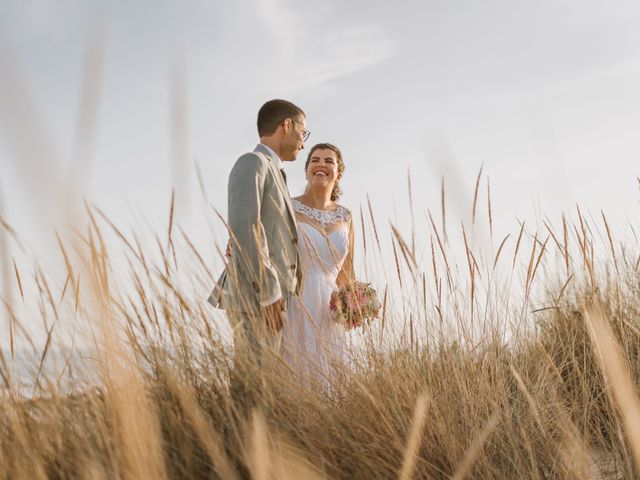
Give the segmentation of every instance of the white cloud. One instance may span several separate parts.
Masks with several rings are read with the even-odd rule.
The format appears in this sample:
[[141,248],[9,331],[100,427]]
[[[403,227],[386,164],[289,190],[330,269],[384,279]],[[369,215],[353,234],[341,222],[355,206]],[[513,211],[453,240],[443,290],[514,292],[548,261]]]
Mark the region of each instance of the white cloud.
[[394,43],[384,29],[376,26],[353,26],[338,30],[330,31],[325,34],[323,45],[317,57],[312,58],[311,64],[302,69],[297,76],[297,81],[300,89],[310,89],[358,72],[388,59],[393,53],[395,49]]
[[[261,86],[268,82],[277,88],[298,94],[310,89],[326,85],[344,77],[355,74],[390,57],[396,48],[387,29],[375,23],[347,23],[336,21],[336,8],[321,4],[304,4],[304,11],[300,5],[282,0],[255,0],[256,8],[250,16],[234,14],[236,8],[247,13],[245,7],[239,6],[224,14],[234,22],[225,26],[226,31],[223,48],[217,45],[214,52],[202,50],[200,54],[221,56],[244,71],[248,68],[261,69]],[[227,69],[226,75],[237,77],[238,69]],[[237,81],[254,81],[250,79],[234,78],[232,83],[237,86]]]
[[270,51],[271,54],[275,53],[278,60],[288,65],[294,61],[297,34],[303,20],[302,14],[297,12],[293,9],[287,8],[282,0],[257,0],[258,11],[257,18],[273,40],[275,40],[277,48]]

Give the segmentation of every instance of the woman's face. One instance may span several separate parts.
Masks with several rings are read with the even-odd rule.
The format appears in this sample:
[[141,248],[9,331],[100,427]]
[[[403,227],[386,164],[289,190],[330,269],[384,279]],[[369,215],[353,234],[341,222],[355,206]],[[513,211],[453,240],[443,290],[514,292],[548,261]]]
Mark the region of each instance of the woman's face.
[[335,183],[339,178],[337,154],[332,149],[316,149],[312,154],[306,171],[307,181],[310,188],[328,188],[332,189]]

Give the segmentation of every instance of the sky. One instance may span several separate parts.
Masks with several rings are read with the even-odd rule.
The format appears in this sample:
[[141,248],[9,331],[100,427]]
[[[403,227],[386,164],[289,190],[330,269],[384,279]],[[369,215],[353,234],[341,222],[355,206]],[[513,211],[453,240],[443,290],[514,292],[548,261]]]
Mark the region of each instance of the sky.
[[[0,0],[0,207],[3,217],[46,259],[54,228],[85,199],[103,209],[117,225],[129,226],[144,221],[156,230],[166,227],[171,194],[174,188],[179,222],[213,262],[213,241],[223,242],[225,234],[212,209],[226,212],[226,179],[235,159],[258,143],[255,121],[258,108],[270,98],[287,98],[305,109],[311,137],[306,145],[328,141],[341,147],[346,164],[342,203],[356,212],[370,199],[378,219],[389,220],[405,229],[412,224],[407,192],[409,175],[416,223],[426,227],[425,212],[440,210],[440,185],[444,177],[450,224],[469,220],[476,176],[483,167],[483,190],[490,181],[495,229],[510,232],[524,219],[536,225],[545,217],[555,222],[578,204],[597,215],[603,208],[620,234],[638,213],[638,153],[640,149],[640,4],[634,1],[552,0],[529,1],[409,0],[395,2],[250,0],[237,2],[201,0],[138,2],[83,0]],[[304,190],[304,153],[286,169],[293,195]]]

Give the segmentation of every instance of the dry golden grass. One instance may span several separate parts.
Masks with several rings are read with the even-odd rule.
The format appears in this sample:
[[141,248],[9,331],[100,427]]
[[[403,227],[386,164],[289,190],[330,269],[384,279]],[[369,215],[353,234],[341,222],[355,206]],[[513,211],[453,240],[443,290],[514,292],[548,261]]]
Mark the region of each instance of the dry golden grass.
[[[7,351],[0,360],[3,385],[0,412],[0,471],[5,478],[142,478],[367,479],[384,478],[525,479],[638,478],[640,447],[637,430],[640,351],[640,315],[638,258],[629,250],[618,249],[605,217],[601,239],[581,213],[573,227],[564,220],[558,234],[547,222],[545,232],[530,234],[523,223],[514,235],[500,240],[488,255],[474,249],[469,230],[463,230],[466,274],[461,274],[448,246],[454,230],[440,231],[429,213],[430,236],[422,253],[414,235],[405,242],[399,228],[392,227],[393,273],[385,280],[381,237],[369,202],[370,219],[360,215],[367,271],[378,272],[378,286],[385,297],[384,315],[375,328],[361,336],[353,364],[340,370],[330,391],[298,384],[282,361],[275,371],[259,372],[267,378],[257,409],[245,413],[229,391],[230,350],[219,334],[212,309],[193,292],[206,292],[212,284],[211,271],[186,235],[178,240],[172,214],[166,240],[157,239],[155,252],[134,235],[125,235],[95,208],[89,207],[89,228],[73,242],[59,240],[67,274],[59,286],[38,272],[33,295],[46,324],[46,340],[36,360],[33,391],[20,386]],[[67,318],[91,327],[85,340],[95,354],[85,364],[69,359],[58,370],[45,367],[57,335],[53,326]],[[30,319],[21,317],[6,303],[17,342],[37,344],[23,327]],[[119,239],[125,251],[127,270],[112,261],[105,232]],[[24,271],[39,271],[4,258],[15,272],[14,291],[22,293],[30,281]],[[249,372],[243,380],[248,391],[256,387],[257,372]],[[472,223],[477,221],[478,175]],[[493,238],[493,215],[489,207],[489,222]],[[3,221],[3,232],[12,232]]]

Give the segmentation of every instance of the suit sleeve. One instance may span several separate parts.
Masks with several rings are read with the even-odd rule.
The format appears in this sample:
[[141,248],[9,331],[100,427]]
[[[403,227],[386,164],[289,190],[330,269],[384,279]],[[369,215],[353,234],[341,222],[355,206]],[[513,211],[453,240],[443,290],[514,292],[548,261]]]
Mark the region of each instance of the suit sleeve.
[[228,193],[228,220],[235,259],[240,270],[251,284],[246,287],[253,288],[261,305],[266,306],[278,300],[282,296],[277,273],[270,259],[269,250],[264,227],[261,221],[261,209],[266,179],[269,170],[267,165],[256,155],[249,153],[239,158],[232,170],[229,178]]

